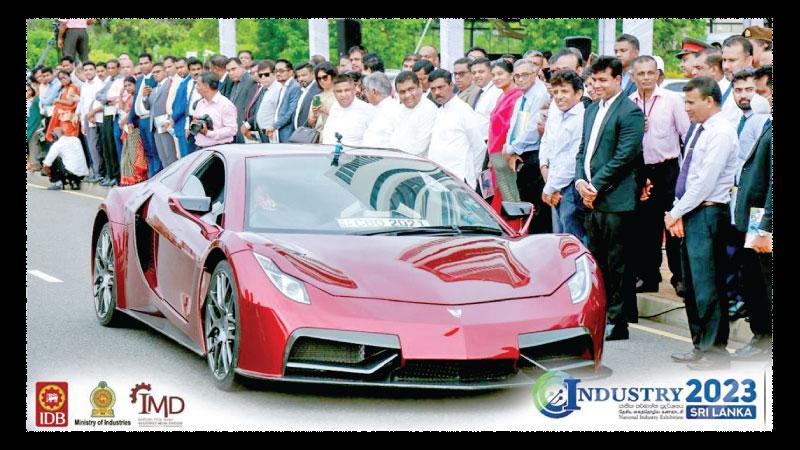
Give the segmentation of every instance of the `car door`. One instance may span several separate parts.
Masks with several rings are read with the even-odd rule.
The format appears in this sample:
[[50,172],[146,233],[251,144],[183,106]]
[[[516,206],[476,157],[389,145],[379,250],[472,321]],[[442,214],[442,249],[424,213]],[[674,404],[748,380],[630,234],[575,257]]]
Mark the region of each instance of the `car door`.
[[[223,156],[213,151],[209,156],[198,161],[177,191],[161,183],[155,188],[154,201],[148,214],[148,223],[158,234],[156,262],[157,292],[172,311],[185,321],[198,300],[195,280],[199,279],[203,258],[218,233],[208,234],[197,221],[201,221],[206,227],[221,231],[224,219],[225,166]],[[212,208],[207,214],[188,211],[177,211],[170,203],[177,197],[210,197]],[[186,212],[194,217],[187,218]]]

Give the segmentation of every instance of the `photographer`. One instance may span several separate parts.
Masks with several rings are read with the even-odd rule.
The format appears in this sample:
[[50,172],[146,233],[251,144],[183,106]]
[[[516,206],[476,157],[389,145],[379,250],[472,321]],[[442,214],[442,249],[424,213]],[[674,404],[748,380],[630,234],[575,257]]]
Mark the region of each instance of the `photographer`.
[[192,124],[190,128],[190,133],[195,136],[195,142],[198,147],[206,147],[221,144],[231,143],[237,132],[237,113],[235,105],[219,92],[219,77],[212,72],[203,72],[197,83],[197,90],[202,97],[198,104],[192,119]]
[[78,137],[65,135],[64,131],[61,127],[57,127],[51,131],[55,141],[48,152],[47,156],[43,162],[44,174],[50,177],[51,184],[47,190],[62,190],[67,185],[74,190],[79,190],[81,181],[89,172],[82,146]]

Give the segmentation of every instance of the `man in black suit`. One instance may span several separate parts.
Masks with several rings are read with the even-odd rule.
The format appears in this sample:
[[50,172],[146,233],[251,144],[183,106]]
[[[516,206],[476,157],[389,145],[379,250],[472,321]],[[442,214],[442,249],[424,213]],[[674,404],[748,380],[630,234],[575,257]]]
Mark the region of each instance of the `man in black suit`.
[[[764,208],[764,215],[756,231],[757,235],[750,248],[742,248],[743,276],[743,284],[746,292],[745,299],[749,313],[750,327],[754,337],[748,345],[739,349],[731,356],[735,360],[749,360],[769,357],[771,352],[772,322],[772,154],[772,121],[768,119],[758,140],[748,155],[741,172],[738,185],[734,214],[736,228],[742,233],[747,233],[751,208]],[[772,86],[772,65],[761,68],[755,73],[761,84],[766,84],[771,92]],[[766,97],[772,106],[772,95]]]
[[246,111],[258,87],[258,83],[250,75],[249,71],[245,70],[238,57],[229,58],[226,64],[226,72],[233,85],[231,89],[229,98],[236,107],[237,111],[237,133],[235,143],[243,143],[244,139],[241,133],[241,128],[245,120]]
[[604,56],[593,63],[591,68],[594,85],[601,98],[587,109],[584,117],[583,136],[577,158],[575,185],[588,211],[585,221],[590,250],[599,264],[606,288],[607,314],[606,340],[628,339],[628,322],[636,322],[638,316],[632,267],[629,262],[630,256],[631,219],[644,181],[640,179],[639,168],[643,164],[642,141],[644,130],[644,116],[640,108],[621,92],[622,63],[616,57]]
[[306,62],[298,65],[295,69],[296,78],[301,87],[301,94],[298,105],[293,117],[294,125],[295,130],[301,127],[306,127],[313,98],[322,91],[315,79],[315,71],[310,63]]
[[621,90],[626,98],[636,91],[636,85],[632,76],[632,61],[639,56],[640,46],[639,40],[635,36],[628,34],[622,34],[616,40],[614,47],[615,56],[620,60],[623,66],[623,70],[621,84]]
[[228,59],[225,55],[214,55],[209,61],[209,65],[210,71],[214,72],[219,78],[219,92],[228,99],[230,99],[230,94],[233,87],[233,82],[227,74],[226,66]]

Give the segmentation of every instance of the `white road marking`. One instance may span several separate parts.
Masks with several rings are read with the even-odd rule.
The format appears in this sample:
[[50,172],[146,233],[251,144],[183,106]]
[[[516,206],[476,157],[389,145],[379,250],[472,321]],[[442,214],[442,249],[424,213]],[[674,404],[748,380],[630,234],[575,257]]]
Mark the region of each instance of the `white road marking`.
[[63,281],[59,279],[37,270],[28,270],[27,273],[43,280],[50,283],[62,283]]
[[[691,338],[689,338],[671,333],[653,328],[631,323],[628,327],[635,329],[653,334],[687,343],[692,344]],[[728,347],[727,350],[732,353],[735,349]]]

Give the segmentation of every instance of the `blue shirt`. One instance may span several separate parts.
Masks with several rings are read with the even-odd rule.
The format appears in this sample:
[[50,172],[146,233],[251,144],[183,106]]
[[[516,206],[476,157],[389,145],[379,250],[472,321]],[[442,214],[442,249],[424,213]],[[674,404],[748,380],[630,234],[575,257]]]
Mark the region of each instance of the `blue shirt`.
[[[538,116],[538,112],[549,99],[549,95],[543,82],[537,80],[534,85],[525,92],[523,96],[516,101],[511,119],[504,146],[503,151],[509,154],[521,154],[525,152],[539,149],[541,138],[537,130]],[[521,123],[523,118],[527,118],[527,124]],[[524,97],[525,103],[521,109],[521,103]]]
[[62,87],[59,80],[55,77],[50,83],[47,90],[46,94],[41,100],[41,106],[49,106],[53,105],[55,100],[57,99]]

